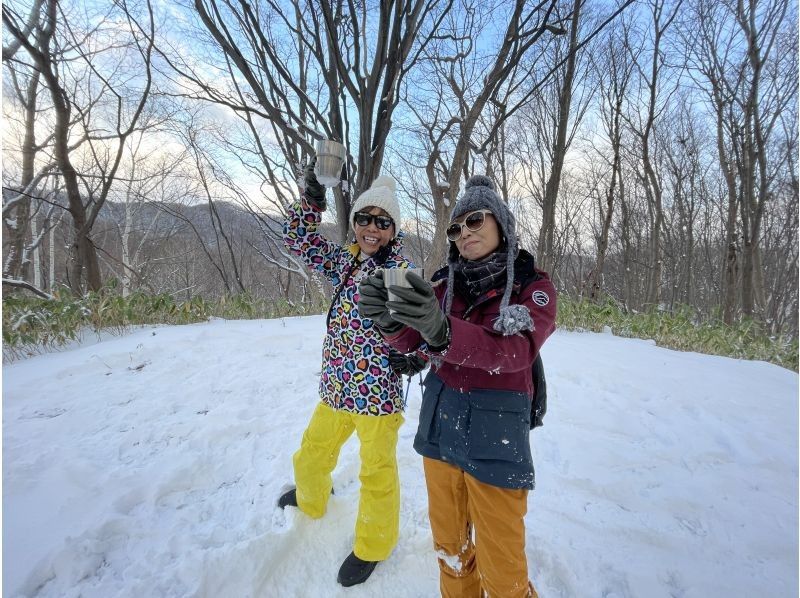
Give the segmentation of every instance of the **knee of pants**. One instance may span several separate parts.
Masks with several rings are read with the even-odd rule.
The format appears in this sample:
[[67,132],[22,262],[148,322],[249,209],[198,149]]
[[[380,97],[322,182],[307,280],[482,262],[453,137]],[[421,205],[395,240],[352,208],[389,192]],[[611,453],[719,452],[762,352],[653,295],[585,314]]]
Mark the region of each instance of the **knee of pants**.
[[476,565],[474,548],[472,545],[462,546],[436,545],[436,553],[440,569],[444,573],[453,577],[466,577],[472,574]]
[[353,426],[349,419],[347,414],[340,413],[324,404],[320,403],[315,410],[309,423],[303,434],[300,448],[294,457],[295,466],[301,461],[308,461],[310,465],[322,467],[334,465],[341,447],[352,432]]
[[[352,432],[353,427],[346,414],[342,414],[321,403],[315,410],[309,423],[303,434],[300,447],[293,456],[293,464],[296,484],[309,491],[321,481],[324,487],[325,476],[329,476],[335,467],[341,447]],[[320,493],[325,489],[320,488]]]
[[387,489],[392,488],[399,484],[399,474],[396,459],[395,450],[387,451],[380,455],[375,455],[367,459],[362,459],[359,475],[362,484],[366,484],[372,488],[378,487]]
[[367,477],[376,476],[397,477],[396,451],[399,427],[404,422],[402,414],[398,413],[393,415],[381,416],[354,416],[356,429],[360,441],[361,477]]

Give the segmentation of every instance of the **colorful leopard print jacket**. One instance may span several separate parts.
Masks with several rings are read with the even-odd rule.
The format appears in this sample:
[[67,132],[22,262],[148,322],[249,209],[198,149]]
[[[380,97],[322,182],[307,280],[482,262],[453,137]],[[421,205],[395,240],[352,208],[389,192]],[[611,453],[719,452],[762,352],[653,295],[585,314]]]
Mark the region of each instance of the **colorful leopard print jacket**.
[[360,252],[358,244],[345,247],[332,242],[317,232],[322,214],[314,209],[304,209],[299,201],[290,206],[283,231],[285,245],[293,253],[299,256],[309,268],[324,275],[333,284],[334,296],[329,309],[327,331],[323,346],[323,356],[320,385],[320,399],[330,407],[358,414],[381,416],[403,411],[402,377],[391,369],[388,357],[389,347],[370,319],[362,318],[358,312],[358,283],[378,268],[405,268],[414,266],[400,254],[402,246],[402,231],[387,247],[360,263],[357,258]]

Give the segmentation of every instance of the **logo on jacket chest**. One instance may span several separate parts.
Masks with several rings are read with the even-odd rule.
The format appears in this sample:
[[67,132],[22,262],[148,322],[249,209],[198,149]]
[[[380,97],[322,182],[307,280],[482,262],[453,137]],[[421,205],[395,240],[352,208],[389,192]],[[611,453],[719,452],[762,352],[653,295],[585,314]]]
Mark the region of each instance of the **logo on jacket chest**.
[[535,290],[532,295],[532,301],[538,306],[542,307],[546,306],[549,302],[549,296],[546,292],[539,290]]

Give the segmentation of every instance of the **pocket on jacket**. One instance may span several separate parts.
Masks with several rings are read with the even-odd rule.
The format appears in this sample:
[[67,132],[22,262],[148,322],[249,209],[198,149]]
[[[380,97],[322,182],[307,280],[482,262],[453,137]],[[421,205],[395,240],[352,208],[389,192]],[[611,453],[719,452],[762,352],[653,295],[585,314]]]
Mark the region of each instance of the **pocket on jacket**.
[[436,426],[436,412],[441,392],[443,388],[443,382],[438,376],[431,372],[425,378],[422,402],[420,411],[417,435],[417,440],[438,444],[439,433],[438,426]]
[[469,395],[470,409],[469,439],[468,454],[470,458],[479,459],[508,461],[518,463],[524,460],[529,451],[529,425],[526,418],[526,411],[531,407],[526,394],[506,391],[488,390],[472,390]]

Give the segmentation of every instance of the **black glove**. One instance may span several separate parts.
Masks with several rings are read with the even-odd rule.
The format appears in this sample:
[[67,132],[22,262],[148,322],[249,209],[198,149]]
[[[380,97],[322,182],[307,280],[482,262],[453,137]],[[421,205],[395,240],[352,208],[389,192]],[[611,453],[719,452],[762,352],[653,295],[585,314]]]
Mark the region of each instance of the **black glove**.
[[326,200],[326,190],[324,186],[320,184],[314,172],[314,168],[316,161],[316,156],[309,161],[304,170],[304,174],[305,190],[304,194],[306,202],[321,212],[326,210],[327,205]]
[[421,277],[413,272],[408,272],[405,280],[411,284],[413,288],[405,288],[394,285],[391,287],[392,293],[400,297],[401,301],[389,301],[385,304],[392,312],[391,316],[394,321],[407,325],[418,330],[433,351],[443,351],[449,343],[449,320],[440,308],[432,286]]
[[390,334],[398,331],[404,326],[395,321],[389,313],[386,303],[388,298],[388,292],[384,286],[383,270],[379,270],[363,279],[359,285],[359,296],[358,305],[360,315],[373,321],[382,333]]
[[416,353],[406,355],[390,347],[389,360],[391,365],[395,372],[399,374],[412,376],[418,373],[427,367],[427,361],[422,357]]

